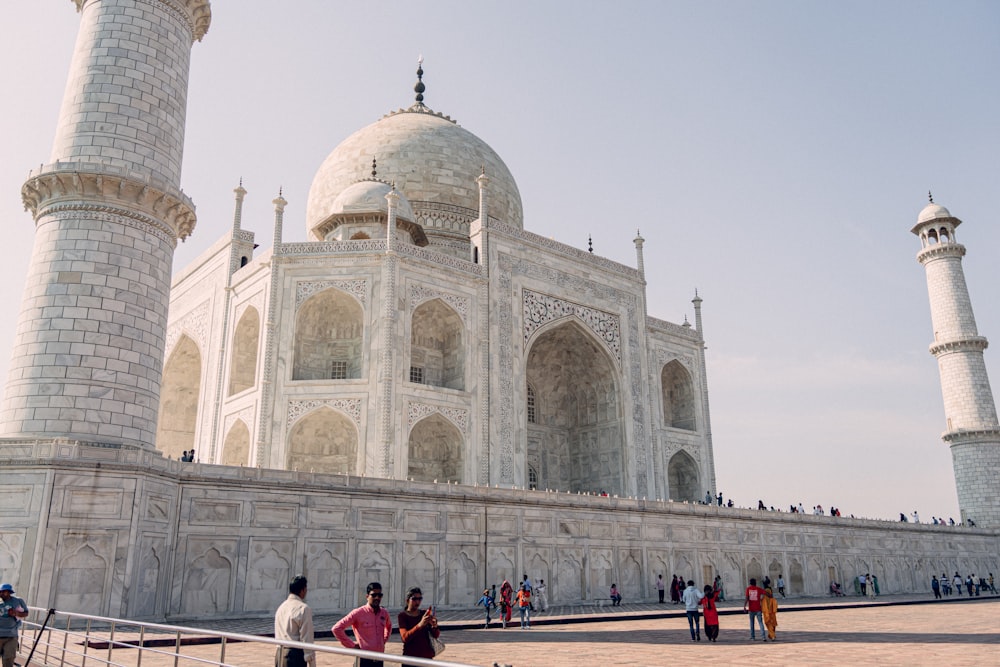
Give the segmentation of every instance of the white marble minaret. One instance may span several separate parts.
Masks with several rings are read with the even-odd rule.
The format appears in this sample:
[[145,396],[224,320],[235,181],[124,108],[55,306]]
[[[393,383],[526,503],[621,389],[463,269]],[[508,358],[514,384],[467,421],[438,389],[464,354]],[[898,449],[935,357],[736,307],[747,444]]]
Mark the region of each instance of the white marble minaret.
[[25,206],[34,216],[36,231],[0,420],[0,435],[10,439],[62,438],[122,446],[153,448],[156,431],[172,258],[177,240],[187,237],[195,225],[194,204],[180,191],[190,53],[193,42],[201,39],[209,27],[211,13],[209,0],[74,0],[81,22],[49,163],[32,172],[21,191]]
[[916,258],[926,269],[934,338],[929,350],[938,360],[947,427],[942,439],[951,447],[958,497],[963,520],[981,526],[1000,527],[1000,426],[983,356],[989,342],[978,333],[962,267],[966,248],[956,241],[955,230],[962,223],[945,208],[932,202],[920,212],[916,225],[910,230],[920,238],[922,247]]

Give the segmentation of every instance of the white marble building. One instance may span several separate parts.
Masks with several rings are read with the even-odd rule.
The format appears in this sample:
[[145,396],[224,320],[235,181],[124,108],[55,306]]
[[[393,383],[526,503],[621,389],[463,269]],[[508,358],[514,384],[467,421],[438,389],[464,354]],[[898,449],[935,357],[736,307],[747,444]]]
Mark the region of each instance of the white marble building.
[[281,198],[277,199],[274,247],[253,257],[254,235],[240,228],[243,188],[238,189],[233,230],[176,276],[172,285],[157,449],[173,458],[194,447],[198,461],[401,479],[616,494],[695,501],[715,487],[699,298],[695,300],[696,327],[662,321],[646,315],[641,236],[635,239],[638,270],[525,231],[517,184],[498,155],[472,133],[418,101],[349,136],[323,163],[312,182],[307,211],[307,243],[281,243]]
[[[301,572],[310,578],[310,605],[323,613],[353,607],[366,581],[382,580],[394,607],[408,585],[421,585],[438,606],[469,606],[481,584],[524,574],[547,580],[552,603],[573,604],[602,599],[615,581],[629,600],[652,597],[657,573],[709,581],[717,572],[731,591],[752,576],[785,574],[792,595],[824,595],[833,579],[845,583],[863,571],[878,575],[886,592],[924,590],[932,573],[1000,571],[996,526],[954,528],[750,511],[697,504],[715,485],[700,298],[694,296],[694,327],[648,316],[642,240],[637,234],[635,269],[527,232],[515,179],[485,142],[423,104],[420,82],[416,104],[386,116],[344,140],[317,171],[307,206],[307,243],[282,242],[284,198],[276,198],[272,248],[254,257],[254,235],[240,226],[244,189],[237,188],[233,230],[171,280],[173,246],[195,228],[194,208],[180,188],[189,52],[212,22],[209,0],[74,0],[82,20],[52,154],[21,191],[38,228],[0,420],[0,575],[35,606],[149,619],[269,614],[284,597],[289,576]],[[948,426],[964,448],[990,422],[947,407],[962,419]],[[967,321],[945,342],[974,361],[982,346]],[[988,394],[960,385],[980,376],[947,371],[959,408]],[[914,229],[926,240],[955,225],[950,218]],[[931,303],[951,304],[956,296],[934,278]],[[923,250],[930,279],[935,256],[955,256],[951,248]],[[971,470],[958,484],[971,480],[989,491],[989,477]],[[198,462],[180,463],[180,452],[194,448]]]

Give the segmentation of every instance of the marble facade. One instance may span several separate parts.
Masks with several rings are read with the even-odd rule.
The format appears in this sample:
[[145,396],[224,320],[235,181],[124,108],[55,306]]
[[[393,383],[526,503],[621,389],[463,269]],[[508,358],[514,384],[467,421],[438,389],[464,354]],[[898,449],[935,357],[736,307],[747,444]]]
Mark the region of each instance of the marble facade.
[[609,584],[617,582],[627,600],[655,600],[655,576],[678,574],[702,582],[721,574],[728,591],[740,591],[748,577],[784,574],[791,597],[825,595],[831,579],[847,584],[859,573],[873,572],[885,593],[926,591],[932,574],[1000,572],[999,536],[988,530],[764,512],[687,503],[369,478],[177,462],[152,453],[58,442],[24,443],[0,448],[0,465],[4,466],[0,565],[33,605],[108,616],[149,619],[190,619],[269,615],[286,595],[289,576],[304,572],[310,579],[310,603],[317,613],[336,613],[360,604],[367,581],[382,581],[390,607],[400,607],[405,588],[417,584],[439,608],[469,607],[485,584],[528,576],[546,579],[551,604],[585,604],[606,599]]

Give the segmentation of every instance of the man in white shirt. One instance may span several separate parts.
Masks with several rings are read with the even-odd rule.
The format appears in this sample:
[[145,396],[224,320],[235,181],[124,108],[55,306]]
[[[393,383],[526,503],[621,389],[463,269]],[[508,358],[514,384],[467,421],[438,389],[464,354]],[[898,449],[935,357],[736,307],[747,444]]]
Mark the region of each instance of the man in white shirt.
[[705,594],[696,588],[693,580],[689,580],[685,589],[682,594],[682,599],[685,605],[692,641],[700,641],[700,622],[699,605]]
[[[275,614],[274,633],[275,639],[314,644],[314,628],[311,608],[304,602],[307,592],[307,579],[299,574],[289,583],[289,594],[286,600],[280,605]],[[315,651],[307,651],[300,648],[292,648],[278,647],[275,658],[275,667],[315,667]]]

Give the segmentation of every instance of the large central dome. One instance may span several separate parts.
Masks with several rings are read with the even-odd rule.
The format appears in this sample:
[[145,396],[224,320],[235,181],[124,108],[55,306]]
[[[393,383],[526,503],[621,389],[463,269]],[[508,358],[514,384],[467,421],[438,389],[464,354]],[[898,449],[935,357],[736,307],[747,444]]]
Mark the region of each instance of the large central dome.
[[468,246],[468,224],[478,217],[479,195],[476,180],[484,168],[489,179],[488,194],[489,217],[523,228],[523,213],[519,192],[511,173],[498,155],[483,141],[448,118],[418,103],[408,109],[391,113],[348,137],[328,156],[319,169],[310,188],[306,216],[308,238],[318,240],[317,231],[334,211],[333,204],[342,191],[366,175],[373,158],[377,161],[377,178],[392,183],[412,204],[416,224],[423,226],[430,244],[463,256]]

